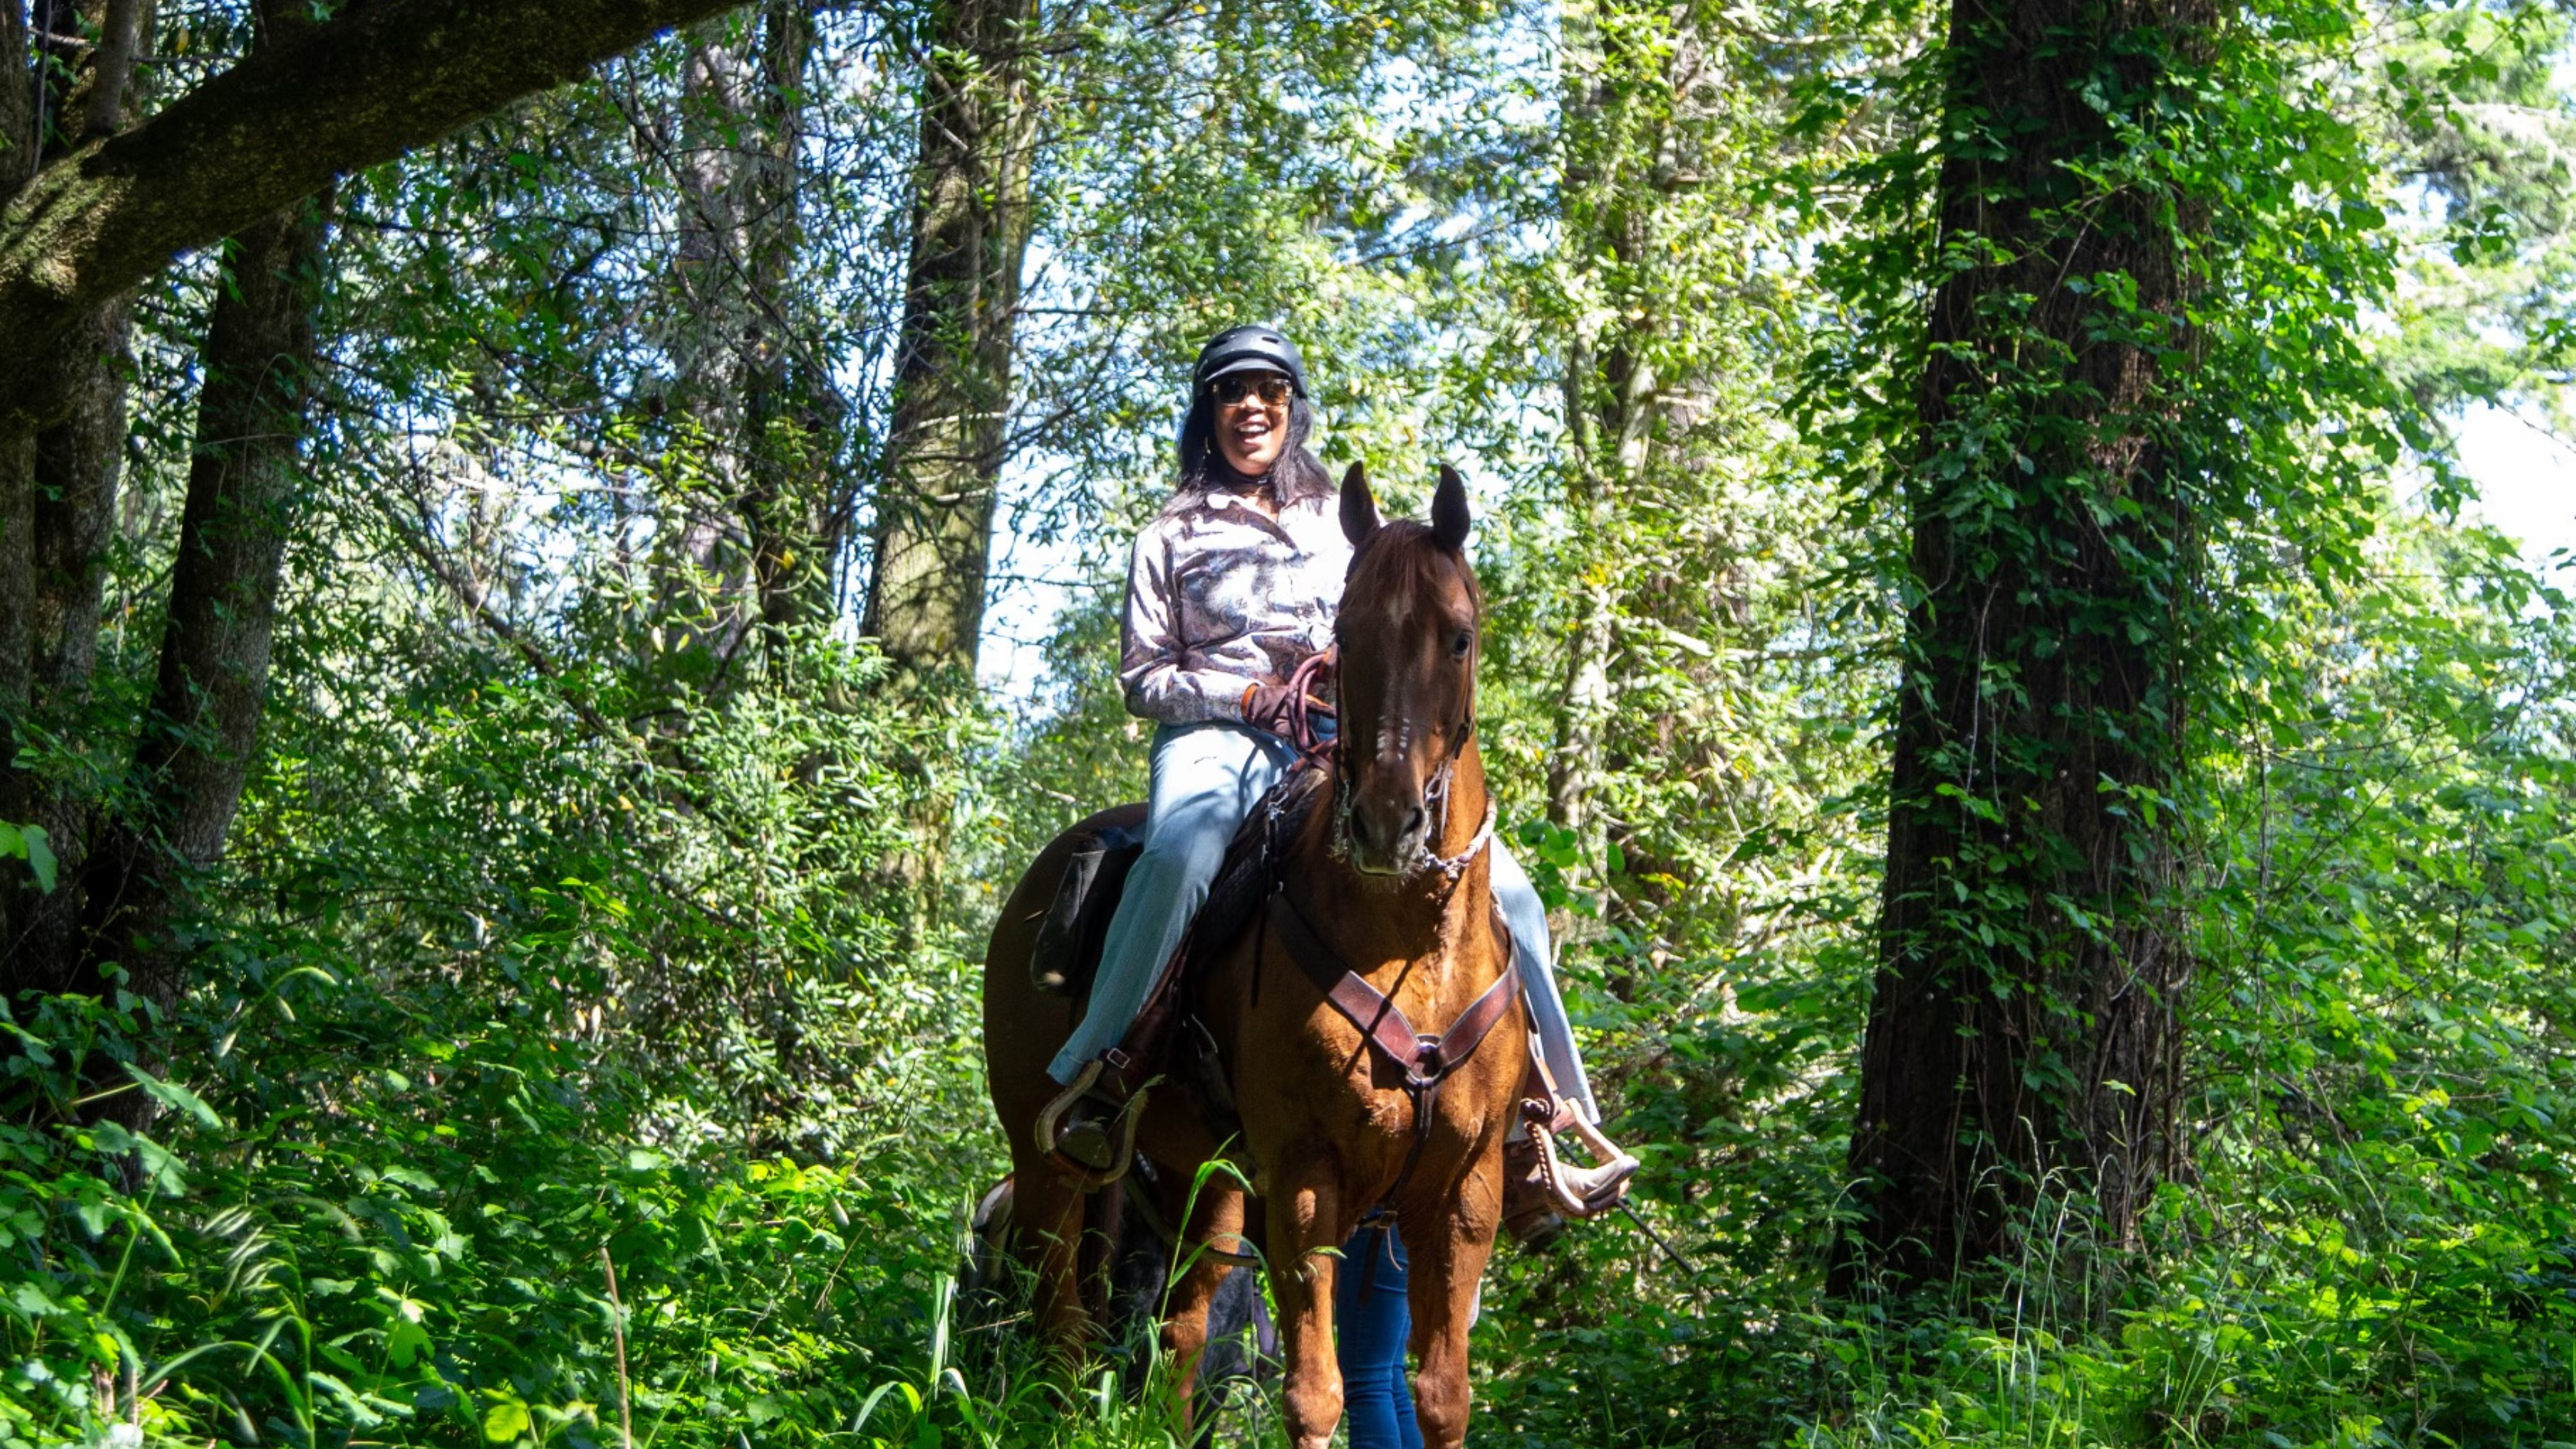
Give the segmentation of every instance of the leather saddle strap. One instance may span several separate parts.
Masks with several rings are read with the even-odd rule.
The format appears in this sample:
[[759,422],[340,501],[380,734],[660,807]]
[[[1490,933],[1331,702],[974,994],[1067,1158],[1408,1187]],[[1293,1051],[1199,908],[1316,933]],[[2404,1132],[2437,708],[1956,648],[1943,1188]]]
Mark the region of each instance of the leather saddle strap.
[[[1448,1076],[1469,1058],[1502,1015],[1520,1000],[1516,964],[1508,955],[1504,972],[1435,1042],[1417,1045],[1417,1059],[1406,1066],[1405,1088],[1413,1103],[1413,1132],[1402,1166],[1387,1194],[1391,1198],[1401,1194],[1410,1180],[1433,1130],[1440,1088]],[[1422,1071],[1421,1055],[1432,1058],[1432,1071]]]
[[1395,1002],[1353,971],[1317,935],[1286,894],[1271,896],[1269,913],[1292,957],[1339,1013],[1359,1029],[1372,1046],[1405,1072],[1410,1088],[1436,1084],[1464,1063],[1518,999],[1517,961],[1506,946],[1505,970],[1438,1038],[1425,1041]]
[[1535,1020],[1532,1020],[1529,1071],[1524,1083],[1524,1090],[1534,1080],[1541,1096],[1524,1100],[1525,1116],[1534,1104],[1543,1116],[1549,1132],[1569,1131],[1577,1110],[1562,1092],[1547,1061],[1544,1047],[1537,1039]]
[[1445,1076],[1471,1056],[1496,1024],[1519,1002],[1520,986],[1516,960],[1509,954],[1508,933],[1504,972],[1451,1025],[1438,1040],[1439,1076]]
[[1398,1005],[1351,970],[1319,937],[1283,891],[1270,897],[1268,913],[1291,957],[1327,999],[1381,1053],[1412,1076],[1420,1051],[1419,1037]]

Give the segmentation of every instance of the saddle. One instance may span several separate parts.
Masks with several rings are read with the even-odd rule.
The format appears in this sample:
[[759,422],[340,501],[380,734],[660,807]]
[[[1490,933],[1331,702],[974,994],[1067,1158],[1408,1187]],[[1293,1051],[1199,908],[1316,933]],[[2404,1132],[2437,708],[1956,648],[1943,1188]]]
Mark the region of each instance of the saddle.
[[[1300,767],[1259,798],[1235,834],[1204,902],[1147,994],[1136,1020],[1094,1073],[1093,1091],[1108,1100],[1124,1103],[1165,1074],[1182,1083],[1207,1129],[1221,1141],[1240,1138],[1241,1125],[1222,1051],[1194,1010],[1197,989],[1228,948],[1252,928],[1279,889],[1284,856],[1325,793],[1326,772]],[[1078,845],[1048,911],[1032,961],[1033,980],[1041,989],[1087,999],[1101,958],[1103,938],[1141,844],[1130,831],[1102,829]]]
[[[1224,860],[1205,900],[1163,975],[1168,980],[1177,964],[1180,975],[1193,984],[1248,927],[1278,884],[1280,862],[1321,796],[1322,772],[1298,769],[1262,795],[1230,841]],[[1087,831],[1077,842],[1040,926],[1031,958],[1032,982],[1039,990],[1079,1000],[1086,999],[1100,963],[1106,932],[1123,892],[1125,881],[1144,845],[1141,834],[1115,825]],[[1163,993],[1161,982],[1149,996],[1148,1015]]]
[[1141,834],[1111,824],[1091,830],[1077,838],[1055,894],[1042,919],[1031,956],[1032,983],[1040,992],[1086,999],[1100,960],[1106,932],[1129,872],[1144,847]]

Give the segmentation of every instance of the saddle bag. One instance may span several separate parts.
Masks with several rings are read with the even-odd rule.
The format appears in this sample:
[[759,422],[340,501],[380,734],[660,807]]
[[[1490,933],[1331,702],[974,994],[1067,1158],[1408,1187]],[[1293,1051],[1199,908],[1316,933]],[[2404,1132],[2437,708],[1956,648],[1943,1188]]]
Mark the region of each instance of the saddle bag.
[[1128,873],[1144,847],[1141,835],[1117,826],[1102,826],[1077,839],[1053,899],[1042,920],[1031,957],[1032,983],[1040,991],[1079,998],[1087,991],[1100,962],[1105,935]]

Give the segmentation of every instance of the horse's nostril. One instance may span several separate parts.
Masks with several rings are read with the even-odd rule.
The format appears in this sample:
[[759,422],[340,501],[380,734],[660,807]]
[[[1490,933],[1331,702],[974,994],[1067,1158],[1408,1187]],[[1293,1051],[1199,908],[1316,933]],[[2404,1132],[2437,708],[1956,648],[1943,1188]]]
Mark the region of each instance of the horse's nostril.
[[1354,843],[1366,848],[1369,844],[1365,812],[1357,810],[1348,811],[1347,828]]
[[1418,831],[1423,827],[1425,820],[1425,811],[1419,804],[1409,810],[1404,825],[1404,832],[1408,834]]

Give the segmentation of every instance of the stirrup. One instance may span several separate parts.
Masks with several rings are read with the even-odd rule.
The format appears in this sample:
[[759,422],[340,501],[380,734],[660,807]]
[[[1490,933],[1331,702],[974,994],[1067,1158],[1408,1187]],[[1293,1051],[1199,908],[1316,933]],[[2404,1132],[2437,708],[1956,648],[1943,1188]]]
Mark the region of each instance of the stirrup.
[[1628,1183],[1641,1166],[1639,1160],[1616,1146],[1578,1111],[1564,1112],[1569,1128],[1599,1160],[1591,1167],[1571,1167],[1558,1157],[1551,1130],[1558,1113],[1545,1103],[1530,1098],[1522,1107],[1537,1155],[1539,1176],[1555,1209],[1570,1219],[1588,1219],[1608,1212],[1625,1199]]
[[[1075,1079],[1041,1109],[1034,1127],[1034,1143],[1055,1169],[1089,1189],[1107,1186],[1123,1177],[1132,1166],[1136,1128],[1147,1094],[1141,1087],[1120,1104],[1097,1090],[1105,1062],[1095,1059],[1083,1067]],[[1071,1157],[1059,1147],[1059,1130],[1067,1113],[1086,1101],[1103,1109],[1102,1118],[1109,1141],[1109,1163],[1105,1168]]]

